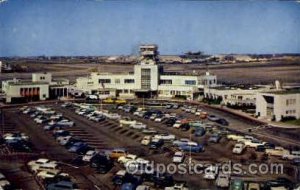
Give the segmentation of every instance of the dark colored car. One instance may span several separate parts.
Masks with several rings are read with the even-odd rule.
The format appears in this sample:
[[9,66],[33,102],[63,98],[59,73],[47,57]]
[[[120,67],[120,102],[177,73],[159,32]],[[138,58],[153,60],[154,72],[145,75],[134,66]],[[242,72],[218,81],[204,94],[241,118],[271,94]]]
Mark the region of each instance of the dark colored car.
[[183,145],[179,147],[180,149],[181,150],[187,152],[191,152],[189,151],[197,153],[205,151],[204,150],[204,146],[200,144],[196,146],[194,145]]
[[300,158],[295,158],[292,160],[292,164],[298,166],[300,166]]
[[215,121],[215,122],[222,125],[227,126],[229,125],[229,122],[226,120],[222,118],[219,119]]
[[32,152],[32,147],[31,143],[28,142],[23,140],[16,140],[12,141],[7,141],[6,143],[9,148],[15,150],[13,151],[22,152]]
[[259,145],[256,147],[256,151],[259,152],[264,152],[266,148],[265,147],[264,145]]
[[168,127],[172,127],[175,123],[177,120],[176,118],[171,118],[167,119],[165,123]]
[[68,190],[68,189],[72,190],[74,189],[78,189],[77,185],[70,181],[60,181],[56,183],[52,183],[50,184],[45,188],[48,190]]
[[282,186],[288,189],[292,189],[293,185],[293,184],[289,179],[283,178],[277,178],[276,180],[272,180],[266,181],[264,184],[264,188],[262,189],[267,190],[271,190],[273,186],[274,187],[282,187]]
[[90,163],[90,167],[95,168],[96,168],[96,170],[100,173],[107,173],[113,166],[114,165],[112,160],[108,157],[106,155],[100,154],[95,155],[91,160]]
[[76,142],[78,143],[74,143],[68,150],[69,152],[73,152],[79,154],[84,154],[88,149],[88,145],[86,143],[80,142]]
[[153,179],[154,185],[157,187],[164,187],[173,186],[174,184],[173,176],[169,174],[165,173],[156,173],[155,175],[154,173]]
[[132,183],[125,183],[121,186],[121,190],[135,190],[137,186],[136,184]]
[[264,145],[265,149],[274,149],[275,148],[275,144],[270,143],[266,142]]
[[188,131],[190,129],[190,125],[188,123],[185,123],[181,124],[179,128],[183,131]]
[[206,132],[204,128],[202,127],[200,127],[196,129],[194,133],[194,134],[196,137],[200,137],[204,135],[205,135]]
[[57,132],[56,130],[53,134],[53,137],[55,138],[69,136],[72,134],[68,131],[60,130],[59,130]]
[[157,149],[163,146],[164,142],[162,139],[154,139],[150,142],[149,147],[152,149]]
[[74,138],[71,138],[65,145],[66,148],[68,149],[74,145],[75,143],[80,142],[85,142],[83,140]]
[[115,175],[114,175],[112,180],[114,185],[121,185],[127,183],[131,183],[137,185],[141,184],[143,181],[142,177],[140,176],[133,175],[129,173],[125,172],[127,171],[121,172],[122,174],[119,173],[120,171]]
[[212,134],[212,136],[207,140],[210,142],[215,143],[219,143],[220,139],[221,141],[221,136],[220,135],[215,133],[216,134]]

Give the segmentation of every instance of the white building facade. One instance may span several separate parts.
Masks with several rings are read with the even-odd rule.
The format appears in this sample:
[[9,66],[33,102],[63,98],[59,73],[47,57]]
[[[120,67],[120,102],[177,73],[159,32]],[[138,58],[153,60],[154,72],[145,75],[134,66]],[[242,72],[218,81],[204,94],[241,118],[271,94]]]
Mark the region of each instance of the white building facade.
[[280,121],[284,118],[289,117],[293,117],[299,120],[300,116],[300,90],[292,90],[290,91],[277,91],[265,92],[257,93],[256,102],[256,115],[261,118],[278,121]]
[[6,103],[19,102],[29,101],[46,100],[50,98],[54,98],[68,96],[68,89],[69,81],[65,79],[59,80],[53,80],[51,73],[32,73],[32,80],[26,80],[14,79],[10,80],[2,81],[2,91],[4,92]]
[[125,98],[146,97],[172,98],[178,96],[183,96],[190,99],[197,99],[205,86],[215,86],[217,83],[217,79],[215,75],[211,75],[208,71],[205,75],[189,75],[169,73],[164,72],[162,66],[157,64],[157,45],[144,45],[139,47],[141,56],[139,60],[138,64],[134,65],[134,72],[132,73],[121,74],[105,73],[93,73],[88,77],[83,77],[77,78],[75,88],[76,90],[80,90],[86,93],[98,93],[104,96],[116,96]]

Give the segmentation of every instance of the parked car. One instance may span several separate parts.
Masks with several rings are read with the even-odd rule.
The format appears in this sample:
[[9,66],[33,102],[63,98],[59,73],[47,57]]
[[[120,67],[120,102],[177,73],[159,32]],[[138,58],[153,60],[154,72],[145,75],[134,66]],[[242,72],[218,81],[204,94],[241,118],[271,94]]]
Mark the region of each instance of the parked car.
[[127,155],[127,151],[124,149],[120,149],[116,148],[118,149],[113,149],[111,152],[109,156],[111,157],[109,158],[116,159],[117,159],[122,156],[126,156]]
[[259,183],[251,182],[249,184],[248,182],[247,190],[260,190],[261,188],[260,189],[260,184]]
[[237,154],[242,154],[246,146],[244,145],[246,144],[241,143],[237,143],[236,145],[235,143],[234,149],[233,147],[232,153]]
[[216,178],[218,174],[218,168],[219,170],[218,166],[214,166],[212,165],[210,166],[206,168],[205,167],[204,174],[204,179],[208,179],[211,180],[217,179]]
[[88,145],[86,143],[82,142],[77,142],[73,144],[68,150],[69,152],[73,152],[79,154],[85,154],[88,148]]
[[222,188],[228,188],[230,183],[230,178],[229,174],[226,174],[222,172],[220,172],[216,180],[216,186]]
[[281,189],[285,189],[284,188],[288,190],[293,188],[293,182],[285,178],[282,178],[280,177],[274,180],[270,180],[265,182],[264,185],[264,189],[269,190],[273,190],[273,189],[281,187]]
[[283,157],[281,156],[285,155],[289,153],[289,150],[285,149],[282,147],[276,147],[273,149],[266,149],[265,152],[267,155],[272,156],[276,156]]
[[161,133],[163,134],[158,134],[154,136],[154,138],[159,139],[161,139],[165,141],[171,141],[175,140],[176,136],[175,138],[175,135],[170,134],[166,133]]
[[231,179],[230,186],[230,190],[244,190],[244,181],[239,179],[233,179],[232,181]]
[[137,159],[137,155],[129,154],[125,155],[127,156],[123,156],[119,157],[117,161],[122,164],[124,164],[130,161],[133,161]]
[[47,179],[54,179],[56,177],[68,178],[70,176],[66,173],[63,173],[58,170],[54,171],[42,171],[37,174],[37,178],[38,177],[44,180]]
[[132,183],[137,184],[135,185],[141,184],[142,180],[143,179],[139,176],[135,176],[126,172],[126,170],[120,170],[114,175],[112,180],[114,185],[121,185],[125,183]]
[[144,136],[141,142],[142,145],[147,145],[145,146],[149,145],[150,141],[151,142],[152,137],[148,135],[146,136]]
[[215,122],[222,125],[227,126],[229,125],[229,122],[226,120],[222,118],[219,119],[215,121]]
[[125,117],[119,120],[119,121],[121,128],[123,126],[127,126],[134,125],[136,122],[136,120],[134,120],[128,117]]
[[86,152],[86,153],[82,158],[82,160],[86,162],[90,162],[93,157],[97,154],[97,151],[93,150],[90,150]]
[[220,139],[221,141],[221,136],[219,134],[215,133],[216,134],[212,134],[208,140],[208,142],[217,143],[219,143]]
[[172,145],[173,144],[175,146],[192,145],[198,146],[197,145],[199,144],[196,142],[194,142],[186,138],[181,138],[181,139],[173,141]]
[[179,149],[186,152],[190,152],[189,151],[197,153],[205,151],[204,150],[204,146],[202,145],[196,145],[198,146],[192,145],[185,145],[178,147],[181,148]]
[[149,129],[144,129],[143,128],[142,133],[147,134],[156,134],[159,132],[153,128],[147,128]]
[[190,125],[188,123],[185,123],[181,124],[179,128],[183,131],[188,131],[190,129]]
[[72,182],[70,181],[60,181],[56,183],[52,183],[48,185],[47,185],[46,189],[49,190],[74,190],[78,189],[78,186]]
[[107,173],[113,166],[114,165],[112,160],[107,156],[103,154],[96,154],[90,161],[90,167],[95,168],[96,168],[96,170],[100,173]]
[[129,126],[130,128],[142,130],[140,129],[146,129],[147,128],[146,124],[144,124],[140,122],[135,122],[137,123],[131,124]]
[[184,161],[185,157],[185,156],[184,152],[178,151],[179,152],[175,152],[172,160],[174,164],[175,163],[182,163]]
[[265,142],[259,141],[261,140],[254,139],[250,141],[246,141],[244,142],[246,146],[246,147],[255,148],[255,150],[257,146],[264,145]]
[[206,132],[204,128],[203,127],[199,127],[195,130],[194,134],[196,137],[200,137],[204,135],[205,135]]
[[211,121],[215,122],[221,118],[216,117],[218,116],[212,115],[208,115],[207,118],[210,122]]
[[283,154],[282,157],[282,159],[291,160],[293,160],[299,158],[300,160],[300,151],[291,151],[287,154]]
[[153,149],[157,149],[163,146],[164,142],[164,140],[160,139],[154,137],[151,141],[149,145],[150,148]]
[[231,140],[236,141],[240,139],[244,139],[244,136],[235,134],[228,134],[227,137],[228,140]]

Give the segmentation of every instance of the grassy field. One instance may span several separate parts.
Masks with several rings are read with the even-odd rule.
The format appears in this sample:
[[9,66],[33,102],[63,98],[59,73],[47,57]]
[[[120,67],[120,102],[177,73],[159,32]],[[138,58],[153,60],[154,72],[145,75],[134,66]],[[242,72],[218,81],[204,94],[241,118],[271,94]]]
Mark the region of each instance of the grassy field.
[[[291,62],[279,62],[257,63],[237,63],[233,64],[211,65],[208,68],[210,72],[217,75],[219,82],[236,83],[261,84],[273,83],[275,80],[279,80],[283,82],[300,82],[300,62],[295,61]],[[46,64],[26,63],[27,71],[26,73],[2,73],[0,76],[0,80],[10,79],[15,77],[20,78],[30,78],[31,72],[50,72],[57,77],[64,77],[68,78],[73,82],[77,76],[87,76],[91,71],[108,72],[133,72],[133,65],[123,64],[70,64],[72,63],[64,64]],[[207,68],[205,65],[195,64],[165,64],[163,70],[168,71],[186,73],[190,73],[194,71],[200,74],[204,74]]]
[[283,123],[287,123],[292,125],[296,125],[300,126],[300,119],[298,119],[294,120],[286,121]]

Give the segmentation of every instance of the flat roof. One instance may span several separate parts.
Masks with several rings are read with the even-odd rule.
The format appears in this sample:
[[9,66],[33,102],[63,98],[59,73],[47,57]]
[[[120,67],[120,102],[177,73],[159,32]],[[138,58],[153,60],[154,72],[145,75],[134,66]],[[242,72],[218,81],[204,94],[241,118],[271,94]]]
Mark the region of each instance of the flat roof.
[[294,89],[290,90],[286,90],[272,91],[262,92],[265,93],[274,94],[278,95],[291,94],[300,94],[300,89]]
[[46,82],[39,82],[25,81],[9,81],[8,84],[14,86],[29,85],[47,85],[50,83]]

